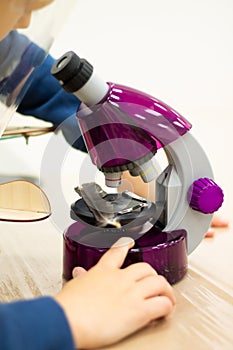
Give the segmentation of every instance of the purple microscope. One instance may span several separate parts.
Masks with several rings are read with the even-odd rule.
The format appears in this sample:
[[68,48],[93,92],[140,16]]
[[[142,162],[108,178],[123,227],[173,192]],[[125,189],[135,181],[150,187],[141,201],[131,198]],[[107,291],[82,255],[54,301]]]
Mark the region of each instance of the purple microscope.
[[[87,269],[91,268],[114,242],[122,236],[129,236],[135,240],[135,245],[128,253],[123,267],[136,262],[144,261],[151,265],[172,284],[182,279],[187,271],[187,257],[200,243],[209,227],[214,212],[218,210],[223,201],[223,191],[214,181],[211,166],[205,153],[190,131],[191,125],[188,121],[173,109],[159,100],[140,91],[125,86],[104,81],[97,76],[91,64],[84,59],[80,59],[74,52],[68,52],[55,62],[51,72],[65,90],[76,95],[83,103],[77,114],[79,125],[91,159],[98,169],[104,173],[106,187],[117,188],[121,183],[122,172],[129,171],[132,176],[140,176],[144,182],[155,181],[155,201],[150,201],[128,191],[107,193],[95,182],[82,184],[76,189],[80,197],[71,207],[71,217],[77,221],[64,232],[64,261],[63,273],[65,279],[70,279],[74,266],[81,266]],[[157,159],[162,152],[166,160],[164,168],[159,167]]]

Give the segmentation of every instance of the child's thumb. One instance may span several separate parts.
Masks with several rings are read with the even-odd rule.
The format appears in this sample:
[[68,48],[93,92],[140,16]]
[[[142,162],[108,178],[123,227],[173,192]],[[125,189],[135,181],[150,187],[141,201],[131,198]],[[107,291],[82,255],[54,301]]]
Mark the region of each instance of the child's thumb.
[[78,266],[74,268],[72,272],[72,277],[75,278],[80,276],[87,272],[85,269],[79,266]]

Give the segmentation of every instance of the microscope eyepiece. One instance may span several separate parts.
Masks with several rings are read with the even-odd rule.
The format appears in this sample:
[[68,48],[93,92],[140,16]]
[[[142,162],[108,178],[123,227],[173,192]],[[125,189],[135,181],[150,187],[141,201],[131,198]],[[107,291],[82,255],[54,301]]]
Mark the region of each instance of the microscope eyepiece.
[[51,70],[51,74],[59,81],[65,91],[72,93],[82,88],[90,78],[93,72],[93,66],[89,62],[84,59],[82,59],[71,50],[60,57],[54,64]]

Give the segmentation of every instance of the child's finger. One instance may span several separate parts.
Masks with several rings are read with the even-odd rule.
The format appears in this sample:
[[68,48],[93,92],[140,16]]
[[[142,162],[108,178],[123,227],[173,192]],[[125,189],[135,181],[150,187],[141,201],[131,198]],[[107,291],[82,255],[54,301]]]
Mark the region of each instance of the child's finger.
[[77,266],[79,267],[75,267],[72,272],[73,279],[74,278],[78,277],[80,276],[87,272],[83,267]]
[[163,296],[168,297],[171,301],[174,306],[176,302],[176,301],[172,287],[163,276],[159,275],[155,276],[150,276],[145,278],[138,283],[138,287],[137,287],[143,297],[146,299],[158,296]]
[[135,280],[135,281],[139,281],[144,278],[150,276],[157,276],[157,272],[147,263],[143,262],[137,262],[139,263],[135,263],[127,267],[125,270],[127,270],[129,276]]
[[153,298],[148,298],[145,302],[147,305],[147,316],[151,318],[150,319],[151,321],[161,317],[167,316],[173,309],[174,308],[174,304],[171,299],[163,295],[159,296],[157,296]]
[[220,216],[216,215],[214,215],[212,220],[211,225],[213,227],[225,227],[229,226],[229,220],[226,219]]
[[112,245],[112,246],[102,257],[99,261],[97,265],[103,267],[113,267],[120,268],[124,262],[124,261],[129,250],[131,248],[134,246],[134,241],[132,238],[128,237],[122,237]]

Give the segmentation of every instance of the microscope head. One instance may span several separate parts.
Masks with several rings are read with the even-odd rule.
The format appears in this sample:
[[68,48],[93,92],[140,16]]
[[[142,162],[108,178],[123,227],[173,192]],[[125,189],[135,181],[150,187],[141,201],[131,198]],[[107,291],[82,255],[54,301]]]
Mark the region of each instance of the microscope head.
[[152,160],[158,149],[167,145],[186,133],[191,127],[190,123],[177,112],[161,101],[140,91],[125,86],[104,81],[97,76],[92,65],[84,59],[79,58],[72,50],[63,55],[54,65],[51,72],[65,90],[76,95],[83,103],[81,107],[77,112],[77,116],[80,128],[92,161],[105,175],[107,187],[116,187],[120,185],[122,172],[128,170],[132,176],[141,176],[144,182],[150,182],[157,176]]
[[157,99],[139,91],[119,84],[108,83],[109,88],[107,96],[98,104],[81,109],[77,113],[78,121],[90,155],[93,163],[104,173],[107,187],[117,187],[120,185],[122,172],[128,170],[132,176],[141,176],[142,180],[147,183],[155,179],[157,175],[153,162],[153,158],[156,154],[157,150],[169,144],[186,133],[192,127],[182,116],[165,104]]

